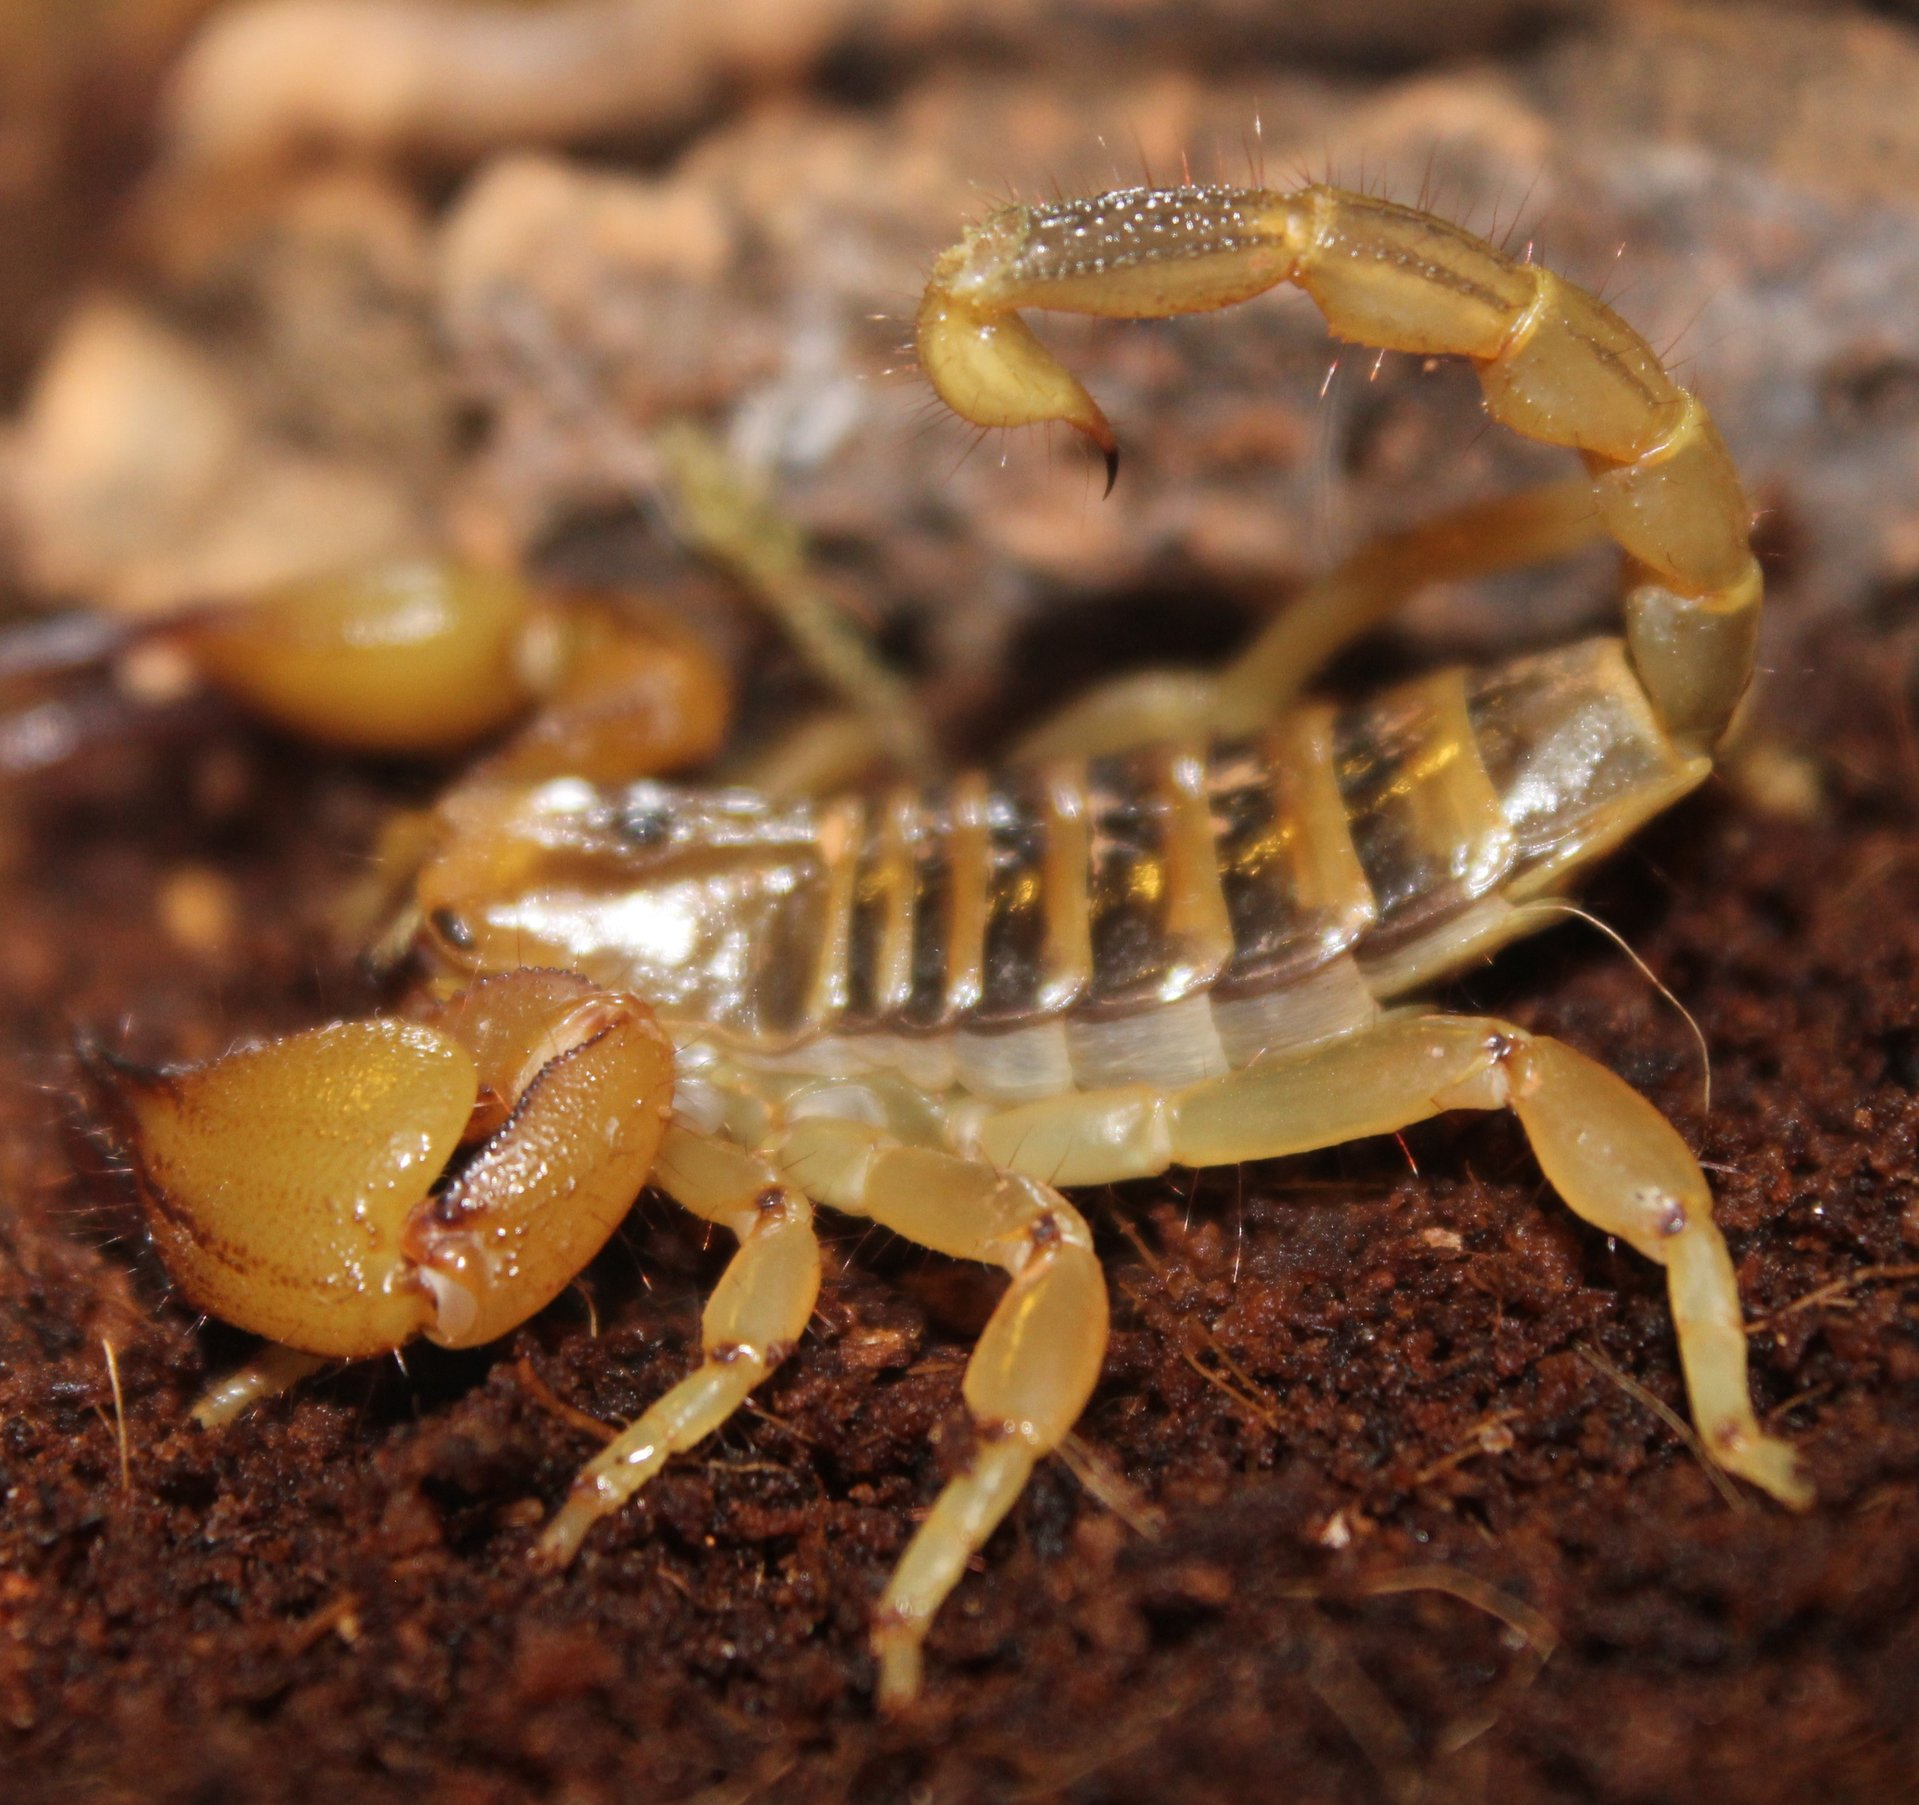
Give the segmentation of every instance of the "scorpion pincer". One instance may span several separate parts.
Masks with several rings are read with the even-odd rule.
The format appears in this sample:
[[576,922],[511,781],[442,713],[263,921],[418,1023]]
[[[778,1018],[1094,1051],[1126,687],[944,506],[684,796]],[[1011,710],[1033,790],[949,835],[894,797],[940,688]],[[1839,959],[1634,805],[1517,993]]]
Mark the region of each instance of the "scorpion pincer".
[[[454,1346],[486,1341],[543,1306],[597,1250],[647,1181],[739,1242],[703,1318],[701,1363],[585,1467],[535,1546],[556,1569],[671,1456],[716,1430],[802,1336],[821,1280],[813,1206],[871,1219],[922,1246],[1011,1274],[963,1378],[977,1446],[922,1521],[879,1603],[872,1633],[884,1705],[913,1697],[930,1620],[1094,1389],[1107,1339],[1107,1287],[1071,1189],[1324,1147],[1456,1109],[1513,1111],[1555,1191],[1580,1216],[1665,1267],[1692,1417],[1713,1460],[1794,1508],[1811,1502],[1791,1450],[1755,1419],[1735,1275],[1698,1162],[1654,1107],[1592,1059],[1505,1021],[1440,1013],[1413,1000],[1490,949],[1545,924],[1577,871],[1700,782],[1751,676],[1762,589],[1739,480],[1706,411],[1595,298],[1429,214],[1342,191],[1186,187],[1003,209],[938,259],[917,320],[922,367],[952,409],[983,427],[1065,420],[1114,460],[1106,419],[1019,317],[1028,306],[1134,318],[1207,310],[1296,282],[1344,340],[1475,364],[1493,418],[1584,458],[1578,490],[1496,504],[1445,541],[1458,568],[1494,566],[1604,527],[1626,552],[1625,633],[1477,669],[1447,669],[1339,709],[1247,693],[1256,658],[1162,712],[1163,732],[1136,744],[1070,716],[1005,774],[805,800],[579,777],[469,779],[438,806],[406,914],[426,984],[399,1017],[323,1027],[191,1070],[118,1080],[155,1241],[188,1298],[277,1345],[200,1406],[211,1422],[317,1366],[425,1337]],[[1371,618],[1393,581],[1360,556],[1333,630]]]

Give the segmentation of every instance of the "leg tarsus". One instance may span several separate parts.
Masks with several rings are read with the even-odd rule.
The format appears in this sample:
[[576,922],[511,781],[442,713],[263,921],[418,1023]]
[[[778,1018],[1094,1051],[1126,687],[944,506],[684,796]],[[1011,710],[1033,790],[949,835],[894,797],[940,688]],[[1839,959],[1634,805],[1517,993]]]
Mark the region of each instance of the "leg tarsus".
[[1682,1353],[1694,1423],[1713,1461],[1794,1510],[1809,1509],[1816,1495],[1790,1444],[1761,1430],[1751,1408],[1746,1379],[1746,1340],[1730,1253],[1717,1226],[1709,1218],[1669,1244],[1667,1262],[1668,1286]]
[[567,1497],[543,1530],[535,1547],[535,1563],[546,1570],[561,1570],[572,1562],[589,1530],[604,1517],[617,1511],[661,1469],[670,1455],[686,1451],[725,1424],[769,1369],[769,1362],[747,1356],[724,1362],[708,1351],[700,1368],[669,1390],[576,1476]]
[[878,1665],[878,1702],[883,1712],[897,1711],[915,1699],[920,1685],[923,1643],[935,1611],[963,1577],[969,1556],[984,1544],[1022,1492],[1040,1455],[1019,1436],[1006,1435],[976,1448],[967,1468],[943,1489],[890,1578],[874,1616],[872,1646]]

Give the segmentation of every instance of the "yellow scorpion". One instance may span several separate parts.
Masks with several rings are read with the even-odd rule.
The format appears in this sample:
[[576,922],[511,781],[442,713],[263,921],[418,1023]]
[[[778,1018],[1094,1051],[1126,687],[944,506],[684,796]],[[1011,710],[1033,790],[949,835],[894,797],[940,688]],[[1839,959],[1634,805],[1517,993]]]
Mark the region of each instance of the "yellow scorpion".
[[1457,1109],[1513,1111],[1551,1184],[1577,1214],[1665,1267],[1693,1419],[1713,1460],[1794,1508],[1811,1501],[1792,1452],[1754,1417],[1735,1274],[1697,1161],[1657,1111],[1602,1065],[1505,1021],[1440,1013],[1415,999],[1492,948],[1543,925],[1580,869],[1701,781],[1751,676],[1762,589],[1740,483],[1707,413],[1614,313],[1582,290],[1423,211],[1322,187],[1141,189],[997,212],[937,260],[917,321],[921,365],[953,411],[984,427],[1064,420],[1115,460],[1101,410],[1022,322],[1022,308],[1149,318],[1214,309],[1295,282],[1343,340],[1474,363],[1494,419],[1582,455],[1588,477],[1363,552],[1317,603],[1315,651],[1367,620],[1419,575],[1529,560],[1604,527],[1626,552],[1625,636],[1419,679],[1347,708],[1296,703],[1299,675],[1266,644],[1220,678],[1119,690],[1060,720],[1006,772],[807,799],[498,768],[457,786],[432,817],[401,923],[424,981],[396,1016],[328,1025],[187,1071],[116,1078],[155,1241],[187,1298],[277,1344],[201,1403],[209,1424],[325,1362],[385,1352],[420,1334],[452,1347],[486,1342],[545,1305],[602,1245],[648,1182],[739,1241],[703,1319],[700,1364],[586,1466],[533,1549],[556,1570],[669,1459],[718,1429],[803,1336],[820,1284],[814,1205],[873,1220],[922,1246],[1011,1274],[963,1379],[977,1445],[925,1516],[879,1601],[872,1631],[884,1706],[914,1697],[927,1628],[968,1564],[1089,1400],[1107,1343],[1108,1292],[1073,1189],[1323,1147]]

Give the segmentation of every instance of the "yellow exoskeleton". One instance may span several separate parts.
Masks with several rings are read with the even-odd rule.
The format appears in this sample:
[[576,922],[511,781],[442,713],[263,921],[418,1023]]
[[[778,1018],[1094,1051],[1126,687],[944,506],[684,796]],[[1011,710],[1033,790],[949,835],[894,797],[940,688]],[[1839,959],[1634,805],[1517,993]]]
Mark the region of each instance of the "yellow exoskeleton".
[[[921,363],[954,411],[983,426],[1063,420],[1115,455],[1100,409],[1026,328],[1023,307],[1151,317],[1216,308],[1289,280],[1307,290],[1342,339],[1474,362],[1496,420],[1582,455],[1587,480],[1489,507],[1365,552],[1219,678],[1135,682],[1060,718],[1002,774],[796,800],[578,776],[468,781],[438,809],[406,914],[427,984],[405,1018],[336,1026],[122,1089],[159,1243],[188,1297],[283,1344],[204,1407],[212,1420],[307,1368],[423,1335],[455,1345],[487,1338],[543,1305],[598,1246],[646,1180],[740,1240],[704,1320],[701,1364],[586,1467],[534,1550],[557,1568],[673,1454],[716,1430],[802,1335],[820,1283],[813,1205],[870,1218],[919,1244],[1012,1274],[963,1381],[977,1449],[932,1505],[880,1601],[873,1631],[883,1703],[914,1696],[928,1624],[1039,1461],[1070,1430],[1099,1376],[1107,1330],[1106,1282],[1070,1189],[1322,1147],[1454,1109],[1511,1109],[1564,1201],[1665,1268],[1694,1420],[1713,1459],[1793,1507],[1811,1499],[1792,1452],[1754,1417],[1735,1275],[1697,1161],[1653,1107],[1592,1059],[1503,1021],[1437,1013],[1416,999],[1467,963],[1548,921],[1579,870],[1700,781],[1751,676],[1762,586],[1739,481],[1706,412],[1616,315],[1581,290],[1422,211],[1315,188],[1137,190],[997,213],[938,260],[918,318]],[[1298,702],[1303,667],[1419,578],[1545,556],[1603,528],[1627,554],[1625,637],[1423,678],[1343,709]]]

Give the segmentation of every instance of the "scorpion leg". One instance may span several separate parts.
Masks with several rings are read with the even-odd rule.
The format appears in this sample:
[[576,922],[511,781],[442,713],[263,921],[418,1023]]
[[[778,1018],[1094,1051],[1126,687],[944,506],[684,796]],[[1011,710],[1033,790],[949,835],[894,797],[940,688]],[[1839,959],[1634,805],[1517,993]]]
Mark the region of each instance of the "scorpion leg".
[[966,1370],[962,1392],[975,1426],[976,1444],[967,1468],[947,1483],[914,1536],[880,1599],[873,1632],[882,1708],[899,1708],[919,1689],[922,1644],[937,1610],[1023,1489],[1035,1463],[1058,1444],[1079,1416],[1097,1380],[1107,1340],[1108,1308],[1104,1276],[1081,1215],[1049,1184],[945,1151],[903,1144],[880,1131],[840,1120],[812,1119],[788,1129],[777,1152],[781,1166],[823,1204],[879,1222],[915,1243],[948,1255],[1001,1266],[1013,1279],[982,1334]]
[[807,664],[865,725],[875,741],[900,769],[926,779],[940,771],[941,761],[921,709],[909,685],[890,668],[866,632],[817,578],[805,536],[713,440],[691,422],[678,420],[656,430],[652,443],[666,470],[661,494],[671,524],[691,548],[734,577],[785,633]]
[[725,1142],[674,1124],[667,1131],[654,1171],[653,1180],[682,1206],[734,1233],[740,1245],[702,1314],[702,1365],[661,1397],[578,1474],[566,1500],[541,1535],[534,1554],[540,1565],[557,1569],[570,1563],[591,1526],[633,1497],[674,1453],[686,1451],[725,1424],[754,1387],[791,1352],[811,1315],[820,1284],[820,1255],[809,1203],[770,1162]]
[[785,800],[815,798],[871,784],[877,775],[892,774],[899,766],[887,744],[877,736],[868,717],[848,709],[829,709],[807,715],[763,745],[719,762],[710,776],[716,786],[738,786],[767,797]]
[[1014,751],[1018,760],[1099,756],[1145,743],[1248,733],[1291,710],[1308,684],[1346,645],[1368,632],[1428,584],[1459,580],[1570,555],[1604,534],[1588,482],[1577,479],[1475,504],[1370,542],[1333,570],[1310,581],[1233,660],[1218,672],[1165,667],[1130,673],[1098,686],[1024,736]]
[[541,712],[482,767],[491,778],[529,779],[560,774],[612,779],[697,763],[718,749],[731,707],[726,676],[698,639],[665,618],[642,616],[607,599],[538,590],[515,575],[445,559],[417,558],[328,574],[271,589],[247,602],[207,609],[155,630],[178,647],[208,680],[254,713],[315,741],[359,751],[440,756],[493,736],[537,707]]
[[278,1343],[269,1342],[244,1365],[206,1388],[190,1412],[193,1421],[203,1429],[215,1429],[233,1421],[257,1404],[285,1393],[333,1363],[329,1359]]
[[1812,1493],[1788,1444],[1762,1431],[1749,1400],[1745,1338],[1734,1273],[1699,1165],[1676,1132],[1650,1104],[1610,1071],[1560,1043],[1494,1019],[1426,1015],[1389,1018],[1375,1027],[1292,1057],[1271,1060],[1167,1094],[1139,1086],[1026,1105],[987,1118],[978,1134],[983,1156],[1067,1185],[1096,1184],[1159,1173],[1171,1165],[1214,1166],[1307,1151],[1397,1129],[1452,1108],[1509,1109],[1520,1119],[1547,1178],[1575,1213],[1666,1267],[1679,1349],[1695,1424],[1712,1459],[1794,1509],[1808,1506]]

